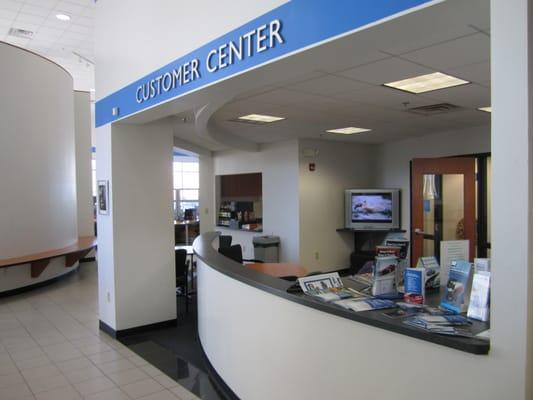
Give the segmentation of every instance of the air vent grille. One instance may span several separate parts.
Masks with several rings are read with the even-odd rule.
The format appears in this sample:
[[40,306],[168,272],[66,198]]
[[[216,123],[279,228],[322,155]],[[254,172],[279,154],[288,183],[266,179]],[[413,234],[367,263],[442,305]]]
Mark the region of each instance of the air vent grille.
[[406,111],[413,113],[426,116],[433,115],[449,113],[457,111],[462,110],[462,107],[448,103],[441,103],[437,104],[410,108]]
[[16,28],[10,28],[8,34],[15,37],[27,39],[31,39],[33,38],[34,32],[28,30]]

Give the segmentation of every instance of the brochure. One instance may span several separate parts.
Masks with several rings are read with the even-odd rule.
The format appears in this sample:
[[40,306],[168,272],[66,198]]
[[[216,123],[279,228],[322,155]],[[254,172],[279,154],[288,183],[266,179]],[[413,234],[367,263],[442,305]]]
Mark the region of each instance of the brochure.
[[467,317],[482,321],[488,321],[489,317],[490,276],[491,272],[479,271],[474,274],[470,299],[470,303],[468,308]]
[[464,317],[459,315],[453,315],[437,316],[425,314],[421,314],[402,321],[406,324],[429,332],[446,335],[459,336],[472,337],[473,335],[470,330],[471,323]]
[[395,256],[376,256],[375,263],[373,272],[372,295],[375,296],[387,294],[397,294],[396,275],[396,271],[398,264],[398,258]]
[[393,308],[397,307],[394,301],[388,300],[376,299],[370,298],[365,299],[351,299],[336,301],[334,303],[344,308],[349,309],[356,312],[367,311],[382,309]]
[[409,267],[408,261],[407,259],[409,247],[409,240],[404,238],[391,238],[385,240],[385,246],[397,247],[400,248],[399,254],[398,256],[399,260],[397,270],[397,285],[399,285],[403,282],[405,269]]
[[425,303],[425,279],[426,269],[421,267],[419,268],[407,268],[404,273],[404,301],[408,303],[421,304]]
[[305,294],[318,298],[324,301],[329,302],[353,297],[352,291],[345,289],[338,273],[334,273],[331,273],[316,275],[300,278],[298,280],[300,286]]
[[446,290],[441,301],[441,307],[454,312],[455,313],[460,313],[466,311],[466,300],[467,298],[466,294],[469,281],[471,274],[471,265],[468,261],[461,260],[452,262],[449,273],[449,278],[447,283]]
[[386,245],[388,246],[376,246],[376,256],[393,256],[399,258],[401,249],[402,248],[394,246],[390,246]]
[[420,257],[418,262],[417,267],[426,268],[425,281],[425,286],[427,289],[438,288],[440,285],[440,265],[435,257]]
[[441,269],[440,274],[440,279],[441,287],[445,288],[448,282],[449,272],[452,262],[460,260],[469,260],[469,240],[457,240],[455,241],[441,241],[440,252]]
[[489,258],[475,258],[474,261],[474,271],[475,273],[480,272],[489,272],[491,271],[490,260]]

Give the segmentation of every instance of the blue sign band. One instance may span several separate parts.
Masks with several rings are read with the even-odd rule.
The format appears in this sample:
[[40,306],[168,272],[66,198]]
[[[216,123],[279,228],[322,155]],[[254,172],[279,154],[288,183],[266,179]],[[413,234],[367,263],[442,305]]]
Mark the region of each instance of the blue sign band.
[[315,44],[349,32],[411,9],[435,1],[431,0],[292,0],[178,59],[100,100],[96,104],[96,127],[101,126],[178,97],[202,87]]

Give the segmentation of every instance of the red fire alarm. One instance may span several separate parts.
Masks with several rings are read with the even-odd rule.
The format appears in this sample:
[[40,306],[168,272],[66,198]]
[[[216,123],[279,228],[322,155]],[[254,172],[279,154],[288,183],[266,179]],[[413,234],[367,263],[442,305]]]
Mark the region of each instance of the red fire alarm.
[[315,163],[309,163],[309,171],[315,171],[316,165],[315,167]]

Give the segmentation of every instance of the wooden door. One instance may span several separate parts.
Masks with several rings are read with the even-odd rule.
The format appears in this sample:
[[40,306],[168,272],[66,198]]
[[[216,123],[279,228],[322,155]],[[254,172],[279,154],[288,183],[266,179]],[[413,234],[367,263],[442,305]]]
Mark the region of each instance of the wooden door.
[[476,162],[474,158],[459,157],[455,158],[419,159],[412,160],[411,169],[411,236],[412,246],[411,257],[412,265],[416,265],[420,257],[427,256],[435,256],[440,262],[440,241],[445,240],[469,240],[469,253],[471,261],[475,255],[476,231],[476,185],[475,176]]

